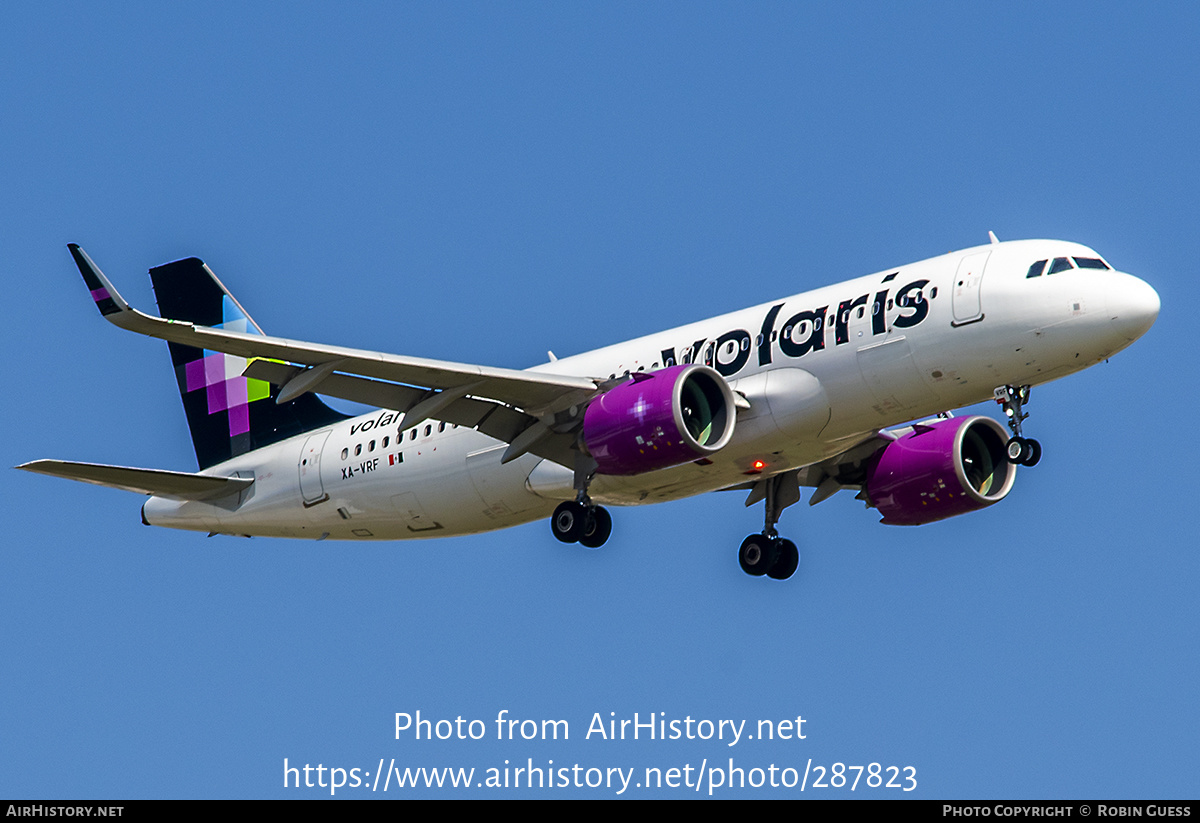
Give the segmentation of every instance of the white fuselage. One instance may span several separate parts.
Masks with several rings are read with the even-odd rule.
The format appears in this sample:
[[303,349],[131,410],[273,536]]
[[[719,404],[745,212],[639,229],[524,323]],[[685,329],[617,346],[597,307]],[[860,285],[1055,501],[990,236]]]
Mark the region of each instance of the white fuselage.
[[[597,475],[589,489],[599,504],[633,505],[681,498],[745,482],[750,471],[768,474],[802,467],[833,457],[884,428],[989,399],[997,386],[1045,383],[1103,361],[1146,332],[1158,312],[1158,297],[1143,280],[1111,269],[1075,268],[1031,278],[1026,275],[1033,261],[1099,256],[1088,247],[1062,241],[1034,240],[990,244],[940,256],[538,366],[530,371],[601,378],[696,361],[715,367],[751,404],[739,412],[732,441],[709,460],[630,476]],[[217,502],[180,502],[154,497],[143,508],[150,524],[234,534],[343,539],[397,539],[478,533],[548,517],[558,501],[574,498],[571,470],[530,454],[501,465],[507,445],[476,431],[429,419],[408,427],[399,413],[379,411],[281,442],[212,467],[206,475],[254,477],[254,484],[238,497]]]

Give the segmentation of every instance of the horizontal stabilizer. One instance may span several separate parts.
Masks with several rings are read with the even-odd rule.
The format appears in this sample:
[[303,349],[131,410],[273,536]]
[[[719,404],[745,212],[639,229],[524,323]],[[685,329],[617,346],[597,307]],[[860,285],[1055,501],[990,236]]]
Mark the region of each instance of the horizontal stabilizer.
[[54,460],[39,460],[14,467],[22,470],[145,494],[179,500],[210,500],[234,494],[255,482],[252,478],[221,477],[192,473]]

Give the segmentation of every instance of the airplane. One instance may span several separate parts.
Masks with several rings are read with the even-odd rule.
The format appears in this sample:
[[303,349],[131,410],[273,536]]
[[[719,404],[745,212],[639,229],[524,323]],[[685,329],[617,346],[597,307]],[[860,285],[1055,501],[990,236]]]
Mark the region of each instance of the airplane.
[[[555,538],[595,549],[607,542],[614,524],[606,506],[643,505],[721,490],[747,490],[746,506],[764,502],[764,528],[746,537],[737,554],[748,575],[786,580],[798,569],[799,549],[775,529],[782,512],[811,487],[810,506],[846,488],[879,512],[883,524],[920,525],[988,507],[1009,495],[1018,466],[1033,467],[1043,450],[1023,429],[1031,388],[1104,361],[1142,336],[1158,317],[1160,298],[1147,282],[1115,269],[1089,246],[1058,240],[1000,241],[989,231],[990,242],[621,343],[521,370],[471,365],[268,337],[201,259],[187,258],[150,269],[160,318],[133,309],[78,244],[68,247],[101,316],[118,327],[167,341],[200,471],[185,472],[41,459],[16,468],[145,494],[143,524],[231,535],[344,540],[395,540],[481,533],[548,517]],[[990,399],[1002,406],[1008,428],[988,416],[954,417],[951,411]],[[372,406],[378,410],[352,417],[328,406],[316,393]]]

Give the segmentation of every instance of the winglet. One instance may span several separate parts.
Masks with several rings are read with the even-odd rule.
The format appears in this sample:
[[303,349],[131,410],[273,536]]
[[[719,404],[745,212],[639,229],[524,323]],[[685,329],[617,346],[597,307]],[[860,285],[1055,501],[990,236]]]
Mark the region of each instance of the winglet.
[[191,323],[155,318],[147,315],[130,306],[82,248],[78,244],[70,243],[68,247],[98,309],[103,317],[119,327],[139,333],[166,339],[171,339],[162,333],[163,327],[172,328],[179,326],[192,327]]
[[131,308],[87,254],[78,244],[70,243],[68,247],[101,314],[105,316],[121,312],[131,311]]

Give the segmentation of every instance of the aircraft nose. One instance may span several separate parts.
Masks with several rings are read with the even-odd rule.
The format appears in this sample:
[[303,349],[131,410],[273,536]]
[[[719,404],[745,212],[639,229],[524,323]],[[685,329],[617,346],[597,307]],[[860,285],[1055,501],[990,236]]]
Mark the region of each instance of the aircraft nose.
[[1116,330],[1127,340],[1131,342],[1139,338],[1153,325],[1160,311],[1160,299],[1157,293],[1149,284],[1138,278],[1131,275],[1124,275],[1118,285],[1109,292],[1107,300],[1111,322]]

